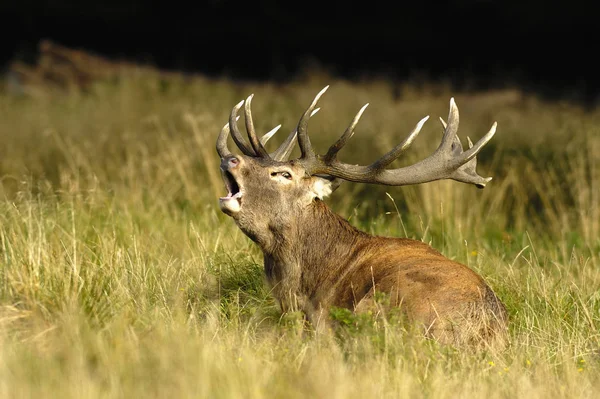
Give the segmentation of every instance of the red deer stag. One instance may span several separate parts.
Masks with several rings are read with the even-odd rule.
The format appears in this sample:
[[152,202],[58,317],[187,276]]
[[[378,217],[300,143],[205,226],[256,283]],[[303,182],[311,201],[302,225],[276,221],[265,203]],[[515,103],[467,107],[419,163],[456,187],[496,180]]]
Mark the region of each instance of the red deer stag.
[[[221,210],[232,218],[242,231],[262,248],[266,276],[283,311],[302,310],[311,324],[317,328],[329,325],[328,310],[334,306],[361,312],[376,306],[375,292],[387,294],[390,306],[399,307],[411,322],[420,323],[427,335],[449,344],[503,342],[506,334],[507,318],[505,307],[481,277],[466,266],[449,259],[421,241],[409,239],[373,236],[356,229],[340,216],[332,212],[322,200],[334,190],[340,180],[397,186],[423,183],[443,179],[452,179],[482,187],[492,178],[483,178],[476,173],[476,155],[495,133],[496,123],[474,146],[469,139],[469,149],[464,152],[457,134],[459,112],[452,98],[447,125],[440,117],[445,130],[440,144],[432,155],[410,166],[394,169],[386,168],[410,146],[428,117],[422,119],[404,141],[369,166],[343,164],[335,156],[353,134],[354,129],[366,106],[360,110],[340,139],[331,146],[325,155],[315,155],[307,131],[308,119],[314,114],[318,99],[326,91],[326,86],[316,97],[300,119],[297,127],[276,151],[269,153],[263,146],[276,129],[259,138],[255,131],[251,111],[252,94],[245,102],[245,122],[249,143],[243,137],[237,125],[238,113],[244,101],[234,107],[218,138],[216,148],[221,160],[221,170],[228,194],[219,200]],[[226,144],[229,134],[244,155],[233,155]],[[296,139],[302,153],[298,159],[287,161]]]

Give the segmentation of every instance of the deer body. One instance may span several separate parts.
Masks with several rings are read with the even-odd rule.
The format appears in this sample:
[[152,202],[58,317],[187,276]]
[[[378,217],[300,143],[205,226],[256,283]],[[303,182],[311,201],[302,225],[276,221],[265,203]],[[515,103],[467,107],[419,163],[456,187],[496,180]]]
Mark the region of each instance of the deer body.
[[[322,200],[337,187],[338,179],[400,185],[449,178],[482,186],[489,181],[476,174],[474,156],[483,145],[481,141],[464,153],[455,133],[458,123],[458,112],[452,100],[450,115],[441,146],[432,157],[403,169],[385,169],[412,141],[426,119],[421,121],[406,141],[369,167],[340,164],[334,156],[350,135],[364,107],[339,141],[332,146],[326,156],[318,156],[311,152],[306,131],[306,123],[314,112],[317,96],[300,121],[297,128],[277,151],[269,155],[262,146],[271,133],[259,140],[254,132],[250,109],[251,96],[246,102],[246,126],[251,145],[245,142],[237,130],[236,115],[241,103],[235,107],[217,142],[217,149],[221,157],[221,169],[229,194],[220,199],[221,210],[233,218],[240,229],[260,247],[264,255],[265,274],[283,311],[301,310],[318,330],[328,326],[328,311],[332,306],[347,308],[357,312],[374,309],[376,293],[385,293],[389,301],[386,306],[400,308],[410,321],[422,327],[426,334],[446,343],[489,343],[505,336],[507,319],[505,307],[479,275],[467,267],[445,257],[435,249],[417,240],[372,236],[355,228],[340,216],[333,213]],[[303,156],[298,160],[286,161],[297,133]],[[244,155],[232,155],[225,144],[229,131]],[[489,140],[493,134],[492,130],[484,139]],[[449,153],[452,159],[443,159]]]

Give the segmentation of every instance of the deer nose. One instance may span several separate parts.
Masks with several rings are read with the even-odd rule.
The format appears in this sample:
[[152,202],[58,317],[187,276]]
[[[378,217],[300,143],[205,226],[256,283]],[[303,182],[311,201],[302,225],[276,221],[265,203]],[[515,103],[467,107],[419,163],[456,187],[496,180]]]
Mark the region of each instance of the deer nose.
[[239,160],[237,158],[233,157],[228,160],[228,164],[230,168],[234,168],[235,167],[239,164]]
[[232,169],[237,167],[240,163],[240,160],[237,158],[232,156],[222,160],[221,164],[221,168],[224,170]]

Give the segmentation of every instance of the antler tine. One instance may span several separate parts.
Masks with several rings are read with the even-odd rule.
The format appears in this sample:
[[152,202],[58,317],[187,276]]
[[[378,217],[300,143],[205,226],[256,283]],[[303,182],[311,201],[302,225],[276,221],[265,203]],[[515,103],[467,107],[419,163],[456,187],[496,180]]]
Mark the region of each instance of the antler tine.
[[406,151],[417,137],[426,121],[430,118],[427,116],[420,120],[410,133],[406,139],[371,165],[370,167],[376,170],[384,168],[390,164]]
[[237,115],[244,101],[243,100],[236,104],[233,108],[230,114],[229,121],[229,125],[231,132],[232,137],[234,141],[238,147],[245,155],[254,157],[256,154],[252,148],[248,146],[241,133],[237,125],[237,121],[239,118]]
[[435,152],[425,159],[412,165],[396,169],[384,169],[405,150],[406,150],[418,134],[427,118],[423,118],[416,126],[405,141],[371,165],[365,166],[344,164],[334,159],[325,160],[325,157],[317,157],[310,159],[299,159],[310,174],[325,174],[351,181],[369,183],[398,186],[423,183],[443,179],[453,179],[461,182],[473,184],[481,188],[492,179],[479,176],[476,171],[476,155],[495,133],[497,125],[495,121],[490,131],[474,145],[466,151],[462,151],[462,146],[456,134],[459,118],[458,109],[453,99],[450,99],[450,111],[448,124],[442,123],[445,127],[442,141]]
[[258,157],[268,158],[269,154],[264,147],[260,142],[256,134],[254,127],[251,110],[251,101],[254,94],[252,94],[246,99],[244,108],[245,114],[245,120],[246,128],[251,145]]
[[443,129],[443,131],[445,131],[447,126],[447,124],[442,117],[439,117],[439,121],[441,122]]
[[[474,150],[475,147],[469,137],[467,137],[469,146],[469,150],[463,153],[464,157],[469,160],[463,165],[456,170],[455,174],[461,177],[462,179],[453,178],[460,181],[469,180],[467,181],[474,184],[480,189],[484,188],[487,183],[492,180],[492,177],[483,178],[476,173],[477,160],[475,156],[478,151],[492,138],[496,130],[497,124],[495,121],[490,130],[483,138],[479,140],[477,144],[480,148]],[[470,151],[475,151],[475,154],[471,154]],[[461,150],[462,152],[462,145]]]
[[[296,129],[290,133],[286,139],[274,152],[270,154],[271,158],[277,161],[286,161],[289,157],[293,149],[294,145],[297,135],[297,129]],[[321,108],[316,108],[311,112],[310,117],[314,116]]]
[[[227,140],[229,136],[230,130],[228,121],[223,127],[218,137],[216,145],[216,149],[220,158],[224,158],[232,154],[229,149],[227,145]],[[239,116],[235,119],[239,119]]]
[[[459,139],[457,135],[455,135],[454,142],[458,144],[459,148],[459,154],[463,154],[462,156],[468,161],[472,159],[479,151],[483,146],[489,142],[494,135],[496,131],[497,126],[497,122],[494,122],[492,126],[488,132],[474,145],[469,137],[467,137],[468,142],[469,146],[469,150],[462,152],[462,146]],[[447,130],[447,125],[445,121],[440,117],[439,119],[441,123],[445,130]]]
[[277,161],[287,161],[290,155],[293,150],[294,146],[297,136],[297,130],[292,131],[286,139],[274,152],[270,154],[273,159]]
[[337,154],[354,134],[354,130],[364,111],[368,107],[369,103],[367,103],[360,109],[353,119],[351,123],[341,137],[330,147],[328,151],[324,157],[324,161],[327,162],[332,160],[336,158]]
[[[264,146],[282,126],[283,125],[279,124],[271,130],[263,135],[260,139],[260,143]],[[317,113],[320,109],[321,108],[317,108],[312,112],[311,117]],[[295,139],[296,130],[294,130],[290,135],[294,137]]]
[[474,145],[472,143],[469,138],[470,146],[469,150],[465,151],[462,156],[467,162],[475,157],[482,147],[490,141],[495,134],[497,127],[497,122],[494,122],[492,126],[488,132]]
[[[443,128],[442,135],[443,133],[442,142],[438,148],[438,150],[445,148],[447,151],[447,143],[450,143],[450,148],[457,154],[462,154],[463,148],[455,129],[454,136],[450,139],[451,134],[448,134],[451,132],[452,128],[449,129],[447,124],[442,117],[439,117],[439,121],[441,122]],[[455,109],[455,104],[452,98],[451,100],[451,109],[453,104]],[[452,113],[452,108],[450,112]]]
[[313,110],[314,110],[319,99],[325,92],[329,87],[329,85],[327,85],[316,95],[312,103],[304,113],[299,121],[297,128],[298,138],[298,142],[300,147],[301,153],[301,159],[305,159],[315,158],[315,154],[310,142],[307,131],[308,120],[309,120]]
[[260,143],[264,146],[268,141],[282,126],[280,123],[279,125],[275,127],[271,130],[263,135],[260,139]]
[[451,147],[454,142],[457,135],[458,128],[459,124],[459,112],[453,97],[450,100],[450,106],[448,118],[448,125],[440,118],[443,123],[444,127],[444,133],[440,144],[437,150],[446,150]]

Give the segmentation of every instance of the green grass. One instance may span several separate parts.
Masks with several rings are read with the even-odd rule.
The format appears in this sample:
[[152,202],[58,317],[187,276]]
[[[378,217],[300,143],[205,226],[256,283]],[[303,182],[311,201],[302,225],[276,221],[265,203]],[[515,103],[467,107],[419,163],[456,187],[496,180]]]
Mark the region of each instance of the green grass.
[[[0,397],[211,397],[314,397],[539,398],[592,397],[600,391],[600,110],[584,111],[575,105],[550,103],[516,91],[481,93],[453,93],[442,87],[399,87],[400,97],[393,96],[395,88],[385,81],[352,83],[316,75],[286,85],[235,83],[224,80],[162,81],[149,75],[94,87],[90,93],[47,93],[26,99],[0,92]],[[371,103],[353,137],[339,157],[346,162],[368,163],[400,141],[426,113],[432,116],[402,164],[413,162],[435,149],[441,136],[437,116],[447,117],[449,96],[454,95],[461,113],[460,138],[478,139],[498,120],[498,133],[479,155],[479,174],[495,178],[483,191],[451,180],[403,188],[344,183],[327,202],[356,226],[372,233],[421,239],[482,274],[507,305],[511,320],[509,347],[505,351],[461,352],[418,337],[396,318],[358,318],[335,309],[335,315],[345,326],[332,337],[314,337],[304,332],[299,314],[281,315],[263,279],[261,253],[217,207],[217,197],[224,193],[213,144],[233,105],[252,92],[256,129],[263,132],[282,122],[284,131],[290,131],[311,99],[326,83],[332,86],[321,102],[322,111],[311,120],[310,133],[317,150],[323,151],[341,134],[362,104]]]

